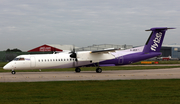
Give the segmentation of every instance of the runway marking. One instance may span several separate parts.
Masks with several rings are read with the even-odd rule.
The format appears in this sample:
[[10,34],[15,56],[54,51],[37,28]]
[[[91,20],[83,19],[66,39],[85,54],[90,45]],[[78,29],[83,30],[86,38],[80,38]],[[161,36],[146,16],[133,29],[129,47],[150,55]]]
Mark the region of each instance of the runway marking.
[[52,76],[55,78],[56,78],[56,76]]
[[80,76],[78,77],[82,77],[84,76]]
[[17,77],[13,77],[11,78],[15,78]]
[[43,76],[39,76],[39,78],[43,78]]

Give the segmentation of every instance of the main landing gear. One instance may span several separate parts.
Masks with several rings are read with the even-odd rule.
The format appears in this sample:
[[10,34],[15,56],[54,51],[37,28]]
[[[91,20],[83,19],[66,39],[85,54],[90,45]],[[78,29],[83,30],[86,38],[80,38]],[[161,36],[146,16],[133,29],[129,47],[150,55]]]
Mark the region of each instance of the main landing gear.
[[79,73],[81,70],[78,66],[75,70],[75,72]]
[[[101,73],[102,71],[102,69],[98,67],[97,69],[96,67],[96,73]],[[79,73],[81,70],[78,66],[75,70],[76,73]]]
[[16,73],[13,69],[11,72],[13,75],[16,74]]
[[98,67],[96,70],[97,73],[101,73],[102,71],[102,69]]
[[101,67],[100,69],[99,67],[99,63],[95,64],[94,64],[97,68],[96,69],[96,73],[101,73],[102,71]]

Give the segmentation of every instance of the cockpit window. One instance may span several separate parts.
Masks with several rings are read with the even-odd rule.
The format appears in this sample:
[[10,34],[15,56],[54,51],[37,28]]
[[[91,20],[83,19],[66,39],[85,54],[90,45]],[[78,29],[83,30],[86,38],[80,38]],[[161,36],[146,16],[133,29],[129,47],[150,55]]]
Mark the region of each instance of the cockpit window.
[[20,58],[15,58],[14,61],[16,61]]
[[19,60],[26,60],[23,58],[19,58]]
[[21,61],[26,60],[22,57],[18,58],[15,58],[14,61]]

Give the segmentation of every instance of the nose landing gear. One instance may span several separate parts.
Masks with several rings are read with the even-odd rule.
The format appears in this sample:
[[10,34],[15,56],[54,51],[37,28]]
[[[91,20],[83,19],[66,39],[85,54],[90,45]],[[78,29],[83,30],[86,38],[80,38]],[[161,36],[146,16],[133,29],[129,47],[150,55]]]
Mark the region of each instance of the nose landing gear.
[[16,74],[16,73],[13,69],[11,72],[13,75]]

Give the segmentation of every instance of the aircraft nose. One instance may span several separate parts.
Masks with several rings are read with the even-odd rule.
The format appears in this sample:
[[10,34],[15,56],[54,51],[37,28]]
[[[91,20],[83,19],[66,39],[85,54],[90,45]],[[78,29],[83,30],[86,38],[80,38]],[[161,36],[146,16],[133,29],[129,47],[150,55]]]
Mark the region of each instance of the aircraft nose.
[[12,68],[11,63],[6,64],[3,68],[5,70],[11,70]]

